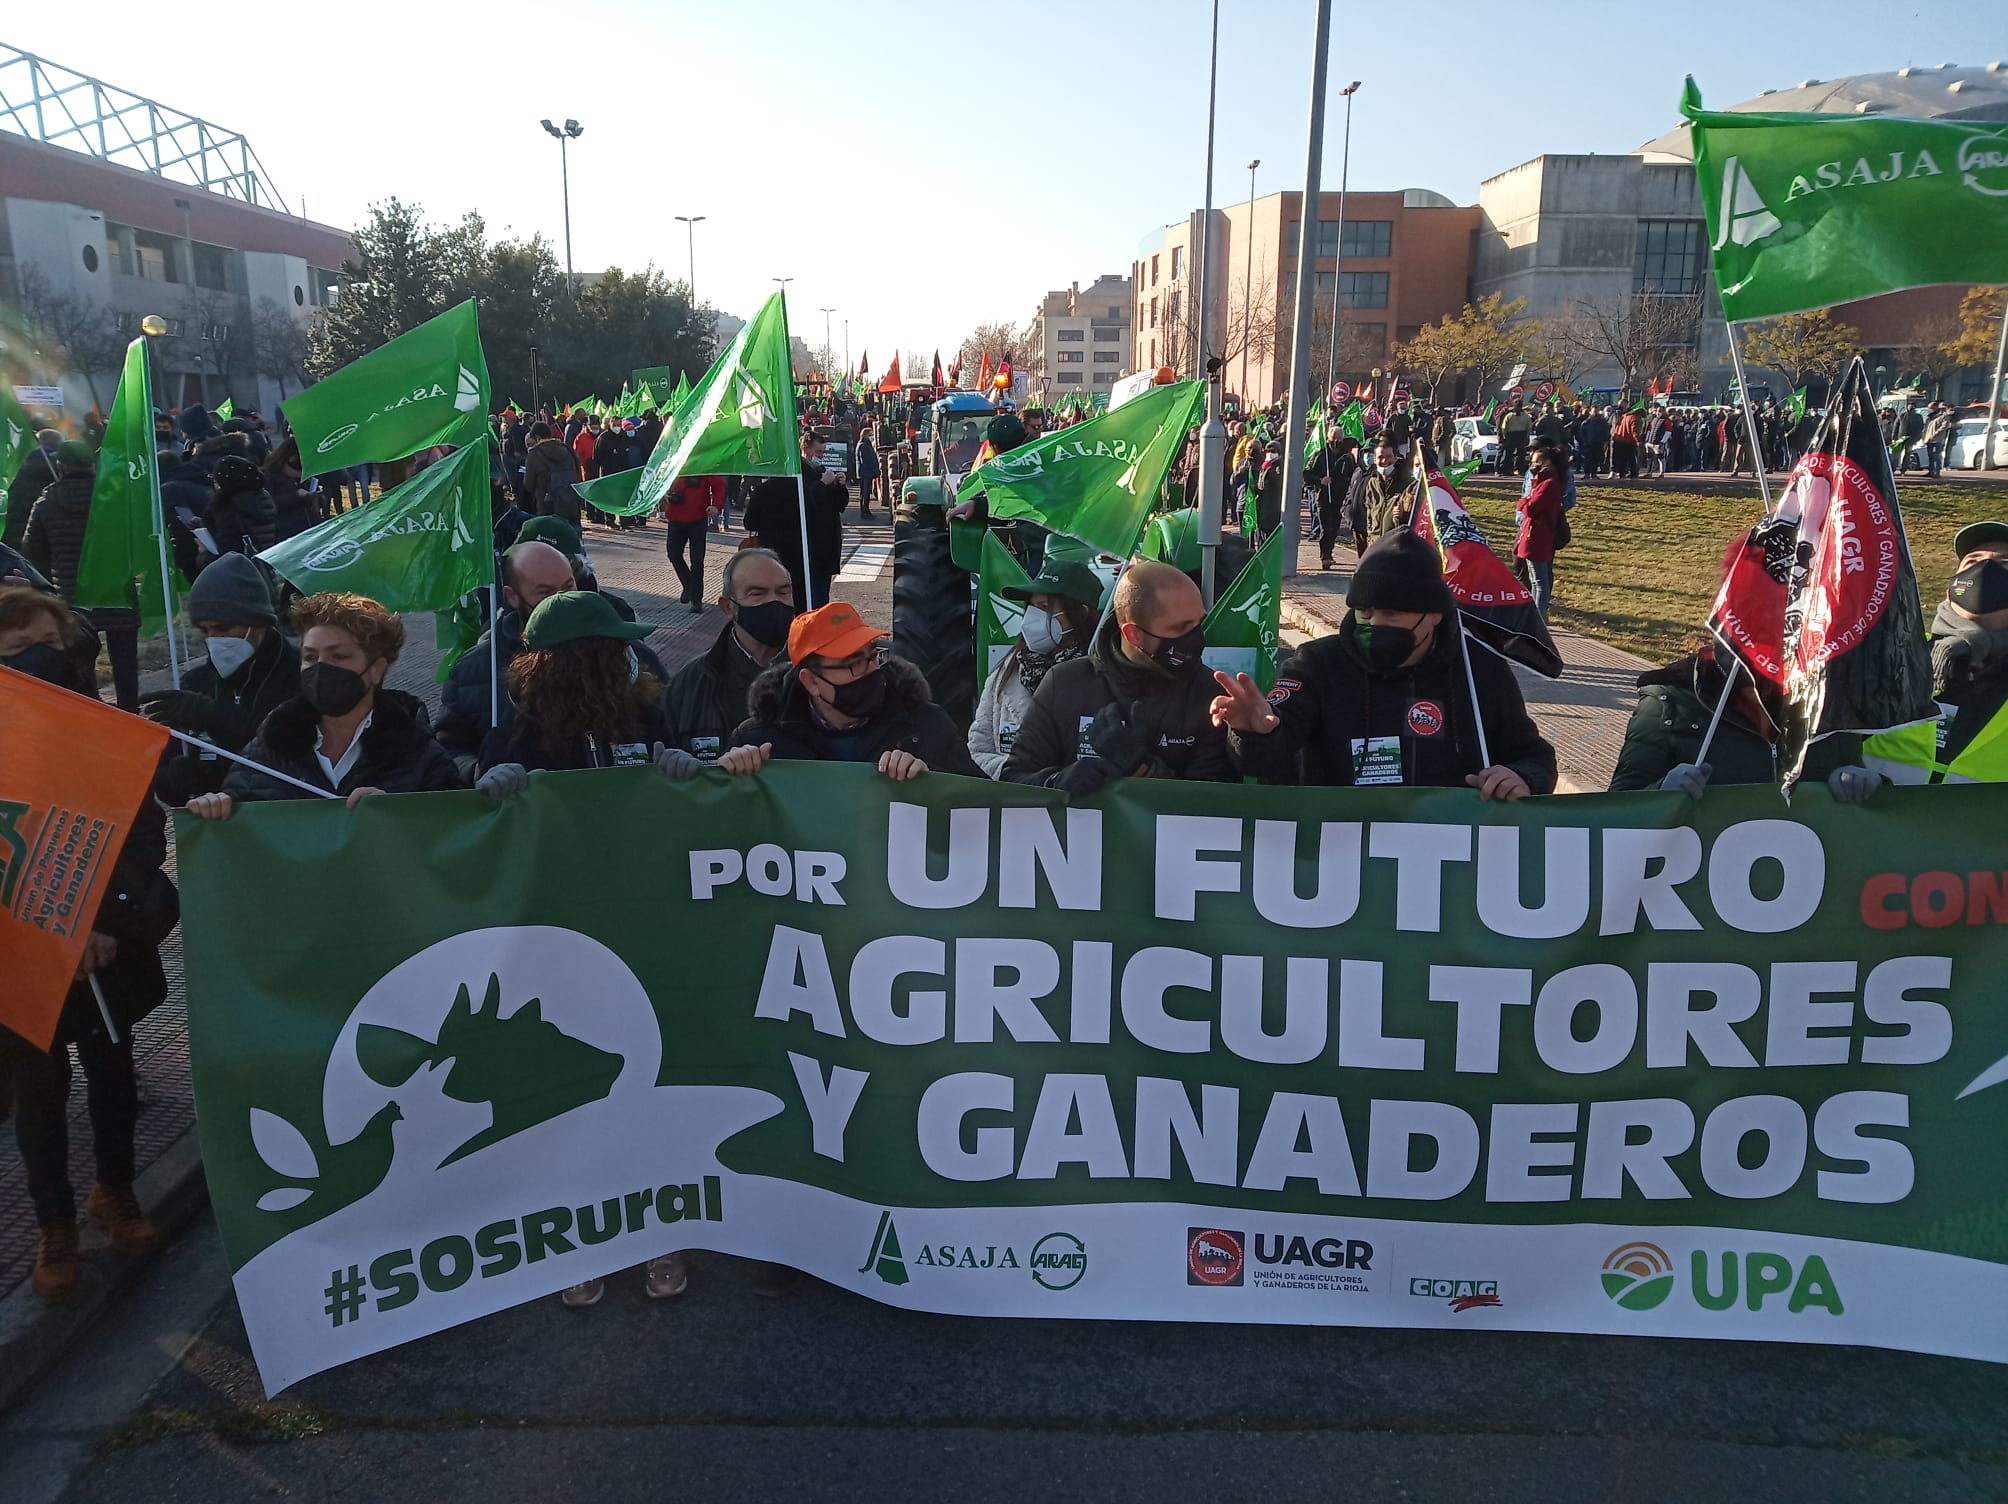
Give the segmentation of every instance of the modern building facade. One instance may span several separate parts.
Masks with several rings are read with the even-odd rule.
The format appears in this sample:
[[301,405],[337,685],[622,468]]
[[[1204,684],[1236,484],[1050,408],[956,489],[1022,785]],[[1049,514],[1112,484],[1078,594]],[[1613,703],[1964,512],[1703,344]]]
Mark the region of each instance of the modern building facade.
[[[1321,192],[1314,241],[1313,366],[1327,355],[1335,292],[1340,333],[1333,374],[1355,382],[1388,365],[1393,344],[1462,307],[1470,295],[1469,271],[1480,212],[1425,188],[1389,192],[1349,192],[1341,221],[1339,194]],[[1209,281],[1209,345],[1227,354],[1226,386],[1256,406],[1280,397],[1289,378],[1303,194],[1280,192],[1214,210],[1209,248],[1214,274]],[[1197,253],[1203,210],[1145,237],[1133,266],[1132,364],[1139,369],[1168,365],[1191,376],[1197,331]]]
[[1040,362],[1034,374],[1050,398],[1107,392],[1115,379],[1129,371],[1132,312],[1132,283],[1119,273],[1102,274],[1085,290],[1079,284],[1046,293],[1032,321],[1032,339]]

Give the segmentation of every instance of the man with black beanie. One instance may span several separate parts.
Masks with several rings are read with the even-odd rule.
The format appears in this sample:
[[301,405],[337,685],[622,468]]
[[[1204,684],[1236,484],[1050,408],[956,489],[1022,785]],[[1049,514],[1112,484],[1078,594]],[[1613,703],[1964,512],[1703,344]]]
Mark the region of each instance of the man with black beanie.
[[[1222,693],[1210,704],[1213,722],[1227,729],[1228,758],[1241,773],[1313,785],[1475,787],[1484,798],[1513,800],[1555,789],[1556,754],[1535,728],[1509,665],[1486,650],[1470,654],[1468,681],[1457,611],[1432,544],[1405,529],[1382,538],[1363,554],[1347,594],[1348,613],[1336,634],[1315,639],[1284,662],[1267,700],[1247,675],[1214,674]],[[1481,757],[1478,730],[1481,724],[1488,757]]]

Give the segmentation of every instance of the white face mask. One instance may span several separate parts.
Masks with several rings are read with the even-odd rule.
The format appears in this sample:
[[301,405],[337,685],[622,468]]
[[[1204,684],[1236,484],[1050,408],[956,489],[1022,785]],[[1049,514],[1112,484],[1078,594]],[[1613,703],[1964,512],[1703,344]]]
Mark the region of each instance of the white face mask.
[[1390,463],[1384,463],[1376,462],[1374,467],[1377,473],[1382,476],[1390,475],[1395,467]]
[[1056,651],[1065,641],[1066,627],[1055,615],[1041,608],[1027,607],[1021,623],[1021,635],[1028,651],[1042,655]]
[[230,678],[248,663],[255,654],[256,646],[248,637],[215,636],[206,640],[210,662],[222,678]]

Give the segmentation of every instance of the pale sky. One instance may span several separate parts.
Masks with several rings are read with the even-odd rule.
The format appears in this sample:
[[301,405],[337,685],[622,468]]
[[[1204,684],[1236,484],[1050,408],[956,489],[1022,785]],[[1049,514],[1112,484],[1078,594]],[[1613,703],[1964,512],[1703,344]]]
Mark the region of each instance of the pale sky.
[[[442,222],[479,209],[494,235],[543,233],[564,257],[558,148],[537,121],[575,116],[587,129],[570,150],[574,264],[581,271],[654,262],[678,278],[687,272],[684,214],[708,216],[696,229],[696,292],[716,307],[746,318],[786,275],[793,332],[817,346],[828,305],[834,344],[882,372],[893,348],[950,352],[977,322],[1028,320],[1044,290],[1126,269],[1142,236],[1200,204],[1204,186],[1208,0],[570,0],[532,10],[503,0],[346,0],[339,6],[255,4],[173,9],[115,0],[86,7],[11,6],[0,39],[246,134],[294,212],[349,228],[370,202],[398,195]],[[1364,81],[1354,104],[1351,183],[1362,190],[1423,186],[1471,204],[1482,180],[1545,151],[1623,153],[1672,126],[1683,74],[1694,71],[1707,103],[1728,106],[1770,87],[1904,66],[2008,60],[2008,5],[1937,0],[1611,7],[1591,0],[1511,6],[1467,0],[1368,5],[1336,2],[1324,183],[1338,186],[1344,82]],[[1258,194],[1304,183],[1313,6],[1309,0],[1222,0],[1215,202],[1246,197],[1248,159],[1259,157]]]

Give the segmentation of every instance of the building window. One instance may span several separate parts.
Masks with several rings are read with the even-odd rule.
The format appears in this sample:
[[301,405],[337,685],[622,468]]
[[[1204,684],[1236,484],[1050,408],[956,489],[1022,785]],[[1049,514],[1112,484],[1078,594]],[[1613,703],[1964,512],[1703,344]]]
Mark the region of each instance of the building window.
[[1056,352],[1057,362],[1063,364],[1079,364],[1084,363],[1084,352],[1076,350],[1064,350]]
[[1122,319],[1125,315],[1121,304],[1115,304],[1113,305],[1108,305],[1107,313],[1107,317],[1111,319]]
[[164,248],[145,244],[135,244],[136,275],[143,280],[164,282],[174,280],[170,273],[172,269]]
[[1122,331],[1116,328],[1104,326],[1096,326],[1092,334],[1096,343],[1107,343],[1120,342],[1122,338]]
[[1084,342],[1085,331],[1077,329],[1064,329],[1056,331],[1055,337],[1058,342],[1077,343]]
[[1151,286],[1157,286],[1159,279],[1159,256],[1153,255],[1151,259]]
[[1347,258],[1385,258],[1391,256],[1392,223],[1388,221],[1347,221],[1340,243],[1340,254]]
[[1149,327],[1155,329],[1158,325],[1158,299],[1152,298],[1149,303]]
[[1342,307],[1376,309],[1388,307],[1389,274],[1385,272],[1342,272],[1340,276],[1339,296]]
[[1096,364],[1117,364],[1120,360],[1120,351],[1098,351],[1094,352],[1094,360]]
[[214,290],[228,290],[227,263],[228,253],[221,247],[195,242],[192,247],[195,284],[199,287]]
[[1179,280],[1183,274],[1183,247],[1174,247],[1171,252],[1171,279],[1175,281]]
[[1082,373],[1076,372],[1060,372],[1055,378],[1058,384],[1066,385],[1071,384],[1077,385],[1082,383],[1083,379]]
[[1688,297],[1699,292],[1702,267],[1702,224],[1696,220],[1641,220],[1636,227],[1634,271],[1634,291]]
[[1176,323],[1180,318],[1182,310],[1182,297],[1181,292],[1174,290],[1168,294],[1166,318],[1168,323]]

